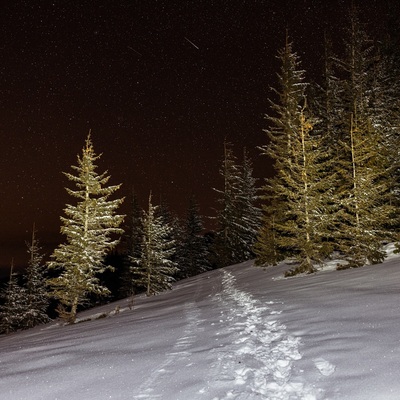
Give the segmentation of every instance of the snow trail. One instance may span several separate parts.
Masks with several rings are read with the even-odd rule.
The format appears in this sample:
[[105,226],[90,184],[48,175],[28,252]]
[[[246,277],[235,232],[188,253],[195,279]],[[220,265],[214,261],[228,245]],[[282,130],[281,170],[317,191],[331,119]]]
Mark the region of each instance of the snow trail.
[[185,329],[178,337],[171,351],[165,354],[165,360],[154,370],[150,374],[149,378],[144,381],[137,390],[138,394],[134,395],[132,399],[139,400],[143,399],[150,400],[163,399],[163,394],[158,392],[163,388],[162,380],[171,379],[174,374],[182,368],[189,368],[194,367],[190,360],[192,346],[196,340],[196,332],[201,332],[203,329],[197,326],[203,321],[200,317],[200,311],[194,302],[186,302],[184,306]]
[[302,358],[299,349],[300,339],[288,334],[285,326],[277,321],[274,317],[277,313],[253,298],[250,294],[236,288],[236,278],[229,272],[224,270],[222,281],[223,291],[215,296],[215,300],[223,305],[220,322],[221,330],[216,334],[225,335],[228,328],[233,335],[232,345],[218,348],[214,350],[216,360],[212,366],[212,375],[219,381],[221,386],[220,395],[211,400],[264,398],[270,400],[316,400],[318,391],[303,382],[299,377],[295,377],[293,371],[293,362]]

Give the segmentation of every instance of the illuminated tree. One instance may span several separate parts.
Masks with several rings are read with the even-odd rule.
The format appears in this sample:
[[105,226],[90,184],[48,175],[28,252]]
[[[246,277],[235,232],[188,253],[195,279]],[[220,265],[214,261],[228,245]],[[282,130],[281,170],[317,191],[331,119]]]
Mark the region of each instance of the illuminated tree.
[[299,57],[293,51],[292,46],[287,37],[285,47],[277,54],[281,62],[281,69],[278,75],[279,83],[279,88],[274,90],[277,100],[270,100],[271,114],[266,116],[271,125],[265,131],[268,137],[268,144],[260,147],[261,153],[273,160],[275,175],[268,179],[262,189],[263,208],[263,214],[260,233],[255,249],[257,256],[256,264],[273,265],[287,256],[292,254],[294,250],[288,243],[282,243],[282,237],[289,235],[281,229],[282,225],[289,221],[289,211],[288,194],[285,181],[292,176],[293,162],[293,148],[294,138],[299,129],[301,111],[303,107],[306,86],[304,72],[300,67]]
[[337,224],[339,235],[337,242],[341,251],[346,254],[350,267],[358,267],[368,263],[378,263],[384,259],[384,253],[381,248],[382,241],[391,238],[388,227],[392,218],[396,213],[393,205],[392,190],[394,186],[393,173],[399,159],[396,142],[398,134],[398,117],[394,119],[393,109],[397,110],[398,104],[390,94],[389,87],[384,83],[386,74],[359,18],[357,9],[353,7],[350,13],[347,34],[345,41],[345,56],[338,64],[342,78],[341,82],[342,88],[341,100],[342,104],[340,132],[337,142],[340,147],[336,169],[341,181],[337,191],[337,200],[341,207]]
[[282,64],[280,79],[279,102],[272,104],[275,115],[267,118],[271,121],[271,127],[267,130],[269,144],[261,148],[263,152],[274,160],[275,175],[267,181],[264,191],[267,202],[264,206],[264,218],[258,242],[255,248],[258,257],[257,264],[275,264],[285,256],[295,257],[299,265],[286,274],[294,274],[303,272],[310,273],[315,271],[315,264],[322,262],[324,254],[324,240],[328,234],[327,228],[331,222],[330,210],[334,179],[329,168],[331,161],[327,156],[322,145],[322,136],[313,133],[314,119],[307,112],[304,77],[303,71],[299,69],[298,57],[293,53],[291,44],[287,42],[285,48],[279,53]]
[[52,259],[47,266],[60,272],[60,276],[47,281],[52,290],[51,294],[62,303],[59,308],[60,316],[71,323],[75,322],[78,305],[83,304],[87,298],[89,294],[107,295],[110,291],[100,284],[98,275],[105,271],[107,267],[103,262],[107,253],[117,245],[119,239],[113,239],[112,236],[122,234],[123,230],[119,227],[125,216],[116,214],[116,211],[124,199],[109,200],[110,196],[119,189],[120,185],[106,186],[110,177],[106,172],[99,174],[95,171],[97,167],[95,163],[101,156],[95,154],[89,132],[81,157],[78,154],[78,165],[72,167],[76,174],[65,173],[66,177],[76,185],[76,190],[66,189],[71,196],[77,199],[77,203],[73,205],[66,204],[65,212],[66,216],[61,218],[62,224],[61,233],[66,236],[66,243],[60,245],[53,251]]

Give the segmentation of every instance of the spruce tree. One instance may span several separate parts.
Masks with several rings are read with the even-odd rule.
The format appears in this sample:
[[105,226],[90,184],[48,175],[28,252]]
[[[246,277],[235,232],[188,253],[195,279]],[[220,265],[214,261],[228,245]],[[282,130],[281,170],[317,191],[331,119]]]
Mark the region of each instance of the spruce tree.
[[282,64],[278,76],[279,88],[272,90],[278,100],[270,100],[271,113],[265,117],[271,125],[265,130],[268,138],[268,144],[260,147],[261,153],[273,160],[275,175],[266,180],[265,184],[262,188],[263,214],[260,232],[255,249],[257,257],[256,263],[264,265],[274,265],[281,260],[292,254],[294,250],[289,244],[283,243],[282,238],[287,234],[280,227],[289,220],[288,195],[285,189],[285,177],[290,178],[292,174],[294,136],[298,130],[300,123],[300,114],[304,104],[305,92],[307,85],[305,81],[305,72],[300,67],[299,58],[292,48],[293,47],[287,36],[285,47],[278,52],[278,58]]
[[284,185],[279,189],[286,195],[288,212],[286,218],[279,228],[285,234],[279,238],[282,244],[293,249],[299,265],[285,274],[289,275],[304,272],[309,273],[315,271],[315,264],[322,264],[326,255],[325,242],[329,234],[328,228],[332,222],[331,201],[334,191],[334,177],[328,167],[331,161],[327,159],[321,143],[323,138],[313,134],[313,125],[312,118],[306,116],[304,108],[300,113],[300,117],[297,135],[293,137],[293,159],[292,172],[290,176],[283,176]]
[[256,242],[258,233],[260,228],[261,210],[257,204],[259,199],[258,192],[256,185],[256,180],[253,175],[253,167],[252,162],[246,149],[244,147],[243,152],[243,157],[241,165],[239,165],[238,188],[235,201],[237,210],[236,227],[239,239],[238,256],[238,260],[241,261],[247,260],[254,257],[254,252],[253,248]]
[[143,211],[142,222],[143,230],[142,245],[142,249],[140,257],[131,257],[135,285],[145,289],[147,296],[154,295],[160,292],[172,288],[171,284],[174,280],[174,276],[178,271],[177,264],[171,260],[176,250],[174,240],[171,240],[172,229],[170,225],[164,221],[161,215],[156,216],[157,206],[153,206],[150,193],[148,207],[148,211]]
[[220,170],[220,174],[223,179],[223,190],[213,188],[220,196],[218,199],[220,206],[217,217],[218,229],[215,245],[215,251],[219,260],[220,266],[226,266],[234,263],[239,260],[239,241],[237,228],[236,230],[238,217],[236,203],[236,197],[238,192],[239,180],[239,168],[237,164],[237,160],[233,152],[232,144],[224,140],[224,158]]
[[224,183],[223,190],[214,189],[219,195],[218,201],[220,205],[217,215],[218,230],[214,244],[213,249],[218,266],[224,266],[244,261],[252,257],[253,253],[252,249],[256,238],[259,225],[260,211],[256,204],[258,200],[257,191],[255,184],[256,180],[253,176],[253,169],[251,161],[246,150],[244,150],[243,163],[239,164],[233,150],[233,145],[225,140],[224,145],[224,158],[220,169],[220,173]]
[[[382,248],[382,241],[391,237],[384,227],[393,211],[393,207],[384,200],[389,192],[388,182],[385,175],[386,166],[386,159],[376,151],[381,147],[380,136],[374,130],[371,123],[368,119],[364,120],[356,119],[351,114],[350,137],[350,143],[343,143],[343,147],[349,152],[351,158],[348,163],[342,163],[343,173],[350,181],[342,180],[348,185],[341,188],[341,208],[339,215],[341,224],[339,248],[346,256],[348,263],[347,267],[359,267],[369,263],[373,264],[383,262],[385,255]],[[351,175],[347,174],[351,170]]]
[[30,258],[24,275],[26,296],[25,301],[26,312],[24,322],[24,328],[30,328],[42,323],[46,323],[50,320],[46,312],[49,304],[49,298],[47,292],[45,272],[46,268],[45,264],[42,262],[43,256],[40,252],[41,250],[39,243],[36,237],[35,226],[33,226],[31,242],[27,243],[28,251]]
[[19,285],[17,276],[13,270],[14,266],[12,261],[9,280],[6,286],[2,291],[1,296],[4,300],[4,304],[0,305],[0,333],[8,334],[24,327],[24,323],[26,316],[26,292],[24,288]]
[[209,269],[208,257],[208,253],[204,236],[202,234],[204,229],[202,219],[199,211],[199,207],[193,195],[190,200],[185,222],[180,253],[181,253],[179,264],[181,272],[181,277],[184,278],[196,275],[206,271]]
[[267,131],[270,143],[260,149],[274,160],[275,175],[268,180],[264,188],[266,204],[264,208],[264,221],[255,250],[258,256],[257,265],[275,264],[285,256],[294,256],[298,262],[298,266],[287,273],[314,272],[316,263],[321,263],[324,255],[324,241],[328,231],[333,178],[330,174],[329,165],[322,143],[322,136],[313,132],[315,122],[313,117],[309,115],[306,103],[304,72],[300,70],[298,57],[293,53],[291,44],[287,41],[284,49],[279,53],[282,64],[280,79],[279,103],[272,103],[272,108],[275,115],[268,118],[272,124]]
[[121,283],[119,291],[122,298],[131,296],[135,293],[136,289],[132,272],[132,264],[131,259],[136,259],[140,258],[142,249],[143,228],[142,223],[142,213],[136,193],[133,190],[132,193],[130,223],[126,230],[127,233],[125,237],[126,253],[124,257],[123,268],[120,278],[120,283]]
[[357,9],[353,7],[350,13],[345,46],[346,54],[339,64],[342,80],[343,94],[341,99],[343,106],[341,130],[339,141],[341,150],[337,165],[340,183],[337,195],[341,207],[337,224],[340,234],[337,242],[341,251],[346,254],[350,267],[358,267],[368,263],[377,263],[383,261],[384,255],[380,243],[391,236],[387,228],[395,211],[390,200],[391,189],[393,185],[393,162],[397,156],[392,156],[390,133],[393,129],[390,125],[394,120],[388,116],[387,111],[393,108],[381,85],[382,81],[379,75],[379,65],[375,50],[359,17]]
[[393,232],[393,236],[398,242],[400,231],[400,219],[398,211],[400,204],[400,153],[398,149],[400,148],[400,74],[400,52],[389,38],[378,46],[373,71],[373,89],[369,91],[370,97],[371,120],[374,128],[382,132],[383,140],[382,144],[388,167],[386,174],[390,184],[389,192],[385,199],[389,205],[393,206],[393,212],[388,218],[385,224],[387,229]]
[[107,186],[110,176],[107,175],[107,171],[101,174],[96,173],[97,167],[95,163],[101,156],[95,154],[89,132],[81,157],[78,154],[78,165],[72,167],[76,174],[65,173],[66,177],[76,185],[75,190],[67,188],[67,192],[78,201],[75,205],[67,205],[64,211],[66,216],[61,218],[62,224],[61,233],[66,236],[66,243],[61,244],[53,251],[52,259],[47,266],[60,272],[59,276],[49,280],[52,296],[59,300],[61,304],[59,310],[60,316],[71,323],[75,322],[78,305],[85,303],[89,294],[102,295],[107,295],[110,291],[100,284],[98,275],[105,271],[107,267],[103,262],[107,253],[117,245],[119,239],[113,238],[114,235],[120,235],[123,231],[119,227],[125,216],[115,214],[123,199],[110,200],[110,196],[119,189],[120,185]]

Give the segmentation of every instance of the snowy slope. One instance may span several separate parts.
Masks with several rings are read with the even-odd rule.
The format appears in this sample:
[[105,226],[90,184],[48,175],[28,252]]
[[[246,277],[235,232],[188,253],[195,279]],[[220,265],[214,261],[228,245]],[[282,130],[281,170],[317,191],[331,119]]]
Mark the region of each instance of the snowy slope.
[[177,283],[172,291],[150,298],[139,296],[135,299],[134,310],[129,310],[125,301],[82,313],[81,320],[104,310],[112,311],[118,303],[122,309],[118,315],[68,326],[52,324],[0,338],[0,398],[6,400],[164,399],[173,400],[269,399],[273,400],[318,399],[356,400],[377,399],[400,399],[400,258],[392,257],[385,264],[344,271],[323,271],[315,275],[284,279],[279,278],[288,266],[284,265],[265,270],[255,267],[249,262],[211,272]]

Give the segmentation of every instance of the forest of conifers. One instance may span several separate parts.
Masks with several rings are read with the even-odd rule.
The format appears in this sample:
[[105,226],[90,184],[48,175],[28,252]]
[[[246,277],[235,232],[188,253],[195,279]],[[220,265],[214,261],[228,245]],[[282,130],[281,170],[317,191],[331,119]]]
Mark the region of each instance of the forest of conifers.
[[[253,176],[252,163],[245,149],[241,157],[236,157],[232,144],[225,142],[220,171],[222,186],[215,190],[218,204],[215,231],[204,234],[203,218],[194,197],[190,200],[185,218],[177,218],[164,203],[156,205],[150,193],[144,211],[139,205],[134,193],[131,199],[130,213],[127,217],[116,213],[123,198],[111,199],[120,186],[107,186],[109,175],[97,172],[96,160],[100,157],[95,153],[90,133],[71,173],[65,173],[73,188],[66,188],[71,197],[71,204],[67,204],[61,219],[61,231],[66,240],[54,250],[49,262],[44,262],[35,228],[28,247],[29,261],[24,276],[16,276],[11,269],[10,278],[3,288],[3,303],[0,308],[0,332],[7,333],[45,322],[56,313],[71,324],[75,321],[77,311],[83,307],[144,292],[153,295],[170,288],[173,281],[253,258],[257,265],[264,267],[275,265],[288,257],[294,260],[294,267],[285,274],[312,273],[335,253],[342,261],[338,268],[352,268],[381,262],[385,257],[383,243],[398,242],[400,193],[399,149],[400,109],[400,62],[399,37],[394,34],[379,38],[368,37],[368,28],[354,7],[344,21],[343,33],[335,44],[327,32],[324,40],[323,70],[318,84],[308,81],[295,48],[301,44],[292,43],[288,34],[284,46],[278,53],[280,68],[266,115],[265,144],[259,149],[262,156],[273,163],[275,174],[259,183]],[[342,49],[338,55],[333,48]]]

